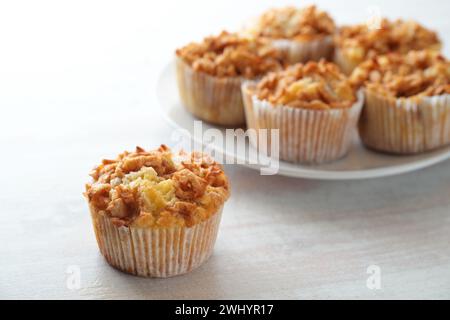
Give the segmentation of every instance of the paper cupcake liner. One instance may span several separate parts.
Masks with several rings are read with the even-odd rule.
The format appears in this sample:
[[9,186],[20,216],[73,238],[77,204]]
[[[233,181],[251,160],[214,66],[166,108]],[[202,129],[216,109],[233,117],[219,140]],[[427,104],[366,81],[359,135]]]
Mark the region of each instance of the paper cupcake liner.
[[193,270],[201,265],[211,256],[217,235],[221,217],[222,209],[207,220],[190,228],[185,227],[157,228],[117,227],[111,222],[110,218],[98,213],[95,209],[91,207],[91,215],[98,244],[102,254],[110,265],[122,271],[139,276],[164,278],[183,274]]
[[333,60],[335,64],[337,64],[343,73],[347,75],[350,75],[353,71],[360,63],[360,62],[353,61],[343,54],[342,50],[336,47],[334,52],[334,56]]
[[182,103],[189,112],[200,119],[214,124],[228,126],[238,126],[244,124],[245,120],[241,90],[242,78],[222,78],[214,77],[205,73],[194,70],[178,56],[176,61],[177,79],[179,92]]
[[334,47],[333,39],[330,35],[321,39],[310,41],[303,41],[303,42],[291,40],[276,40],[272,41],[273,46],[279,50],[284,54],[286,61],[291,64],[300,63],[305,63],[309,61],[318,61],[322,58],[331,59]]
[[370,90],[365,90],[366,100],[360,123],[360,135],[362,140],[365,145],[376,150],[392,153],[401,154],[412,154],[432,150],[450,144],[450,95],[446,95],[422,98],[417,100],[411,99],[399,99],[383,97]]
[[[279,129],[279,159],[294,163],[315,164],[324,163],[339,159],[346,155],[349,151],[356,129],[363,102],[363,93],[358,91],[358,100],[351,108],[328,110],[311,110],[280,106],[275,107],[268,102],[259,100],[249,89],[255,84],[249,83],[243,84],[244,103],[248,127],[256,130],[263,129]],[[258,148],[258,138],[250,138],[250,142],[254,147]],[[267,150],[271,150],[271,144],[276,142],[271,141],[269,132],[267,137],[268,145]]]

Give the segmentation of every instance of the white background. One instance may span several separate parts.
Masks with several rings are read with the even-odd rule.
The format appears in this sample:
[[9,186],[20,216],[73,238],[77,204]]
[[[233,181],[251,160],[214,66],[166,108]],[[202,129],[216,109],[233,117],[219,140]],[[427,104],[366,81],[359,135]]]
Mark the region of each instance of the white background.
[[[0,6],[0,136],[2,177],[0,187],[0,298],[334,298],[450,298],[450,217],[450,162],[412,174],[376,180],[348,182],[324,182],[259,176],[258,172],[227,165],[234,193],[227,204],[215,254],[205,266],[186,276],[163,280],[141,279],[119,273],[108,266],[98,252],[82,192],[89,170],[102,159],[139,145],[150,149],[164,143],[170,145],[171,130],[158,111],[155,89],[159,73],[172,57],[174,49],[192,40],[227,29],[236,29],[247,19],[270,7],[287,3],[301,5],[311,2],[295,1],[163,1],[2,1]],[[378,6],[383,16],[413,18],[440,32],[448,57],[450,38],[450,1],[391,1],[315,1],[320,7],[330,11],[338,23],[360,22],[367,19],[367,7]],[[382,290],[368,290],[366,269],[373,263],[382,269]],[[77,265],[81,271],[81,287],[77,291],[66,288],[67,267]]]

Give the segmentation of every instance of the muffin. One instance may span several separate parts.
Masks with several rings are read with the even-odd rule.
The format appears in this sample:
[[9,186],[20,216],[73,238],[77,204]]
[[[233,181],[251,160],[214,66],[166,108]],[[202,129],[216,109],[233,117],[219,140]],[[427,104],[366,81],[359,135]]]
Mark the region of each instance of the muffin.
[[[292,66],[283,71],[271,73],[258,82],[247,82],[242,86],[247,123],[248,127],[257,130],[259,140],[262,129],[279,129],[279,141],[271,141],[271,133],[267,138],[269,146],[267,150],[272,150],[272,143],[279,143],[279,158],[283,160],[296,163],[315,164],[328,162],[339,159],[348,153],[355,132],[363,101],[361,93],[357,93],[351,85],[348,78],[340,72],[337,66],[332,63],[323,60],[319,62],[311,62]],[[258,148],[258,139],[250,139],[251,143]]]
[[264,13],[249,27],[243,32],[252,37],[268,39],[283,53],[287,62],[292,64],[300,62],[317,61],[322,58],[331,59],[334,46],[333,39],[333,35],[335,31],[335,25],[333,19],[325,12],[318,9],[313,5],[300,9],[293,7],[288,7],[272,9]]
[[434,51],[412,51],[405,55],[395,53],[377,57],[363,63],[352,73],[351,80],[356,86],[363,85],[365,93],[365,105],[361,119],[360,128],[360,135],[365,145],[376,150],[392,153],[403,154],[413,154],[441,147],[450,144],[450,62]]
[[395,52],[404,54],[413,50],[421,50],[426,49],[439,51],[441,47],[440,41],[436,33],[427,29],[416,22],[410,21],[397,20],[392,22],[384,18],[380,23],[380,29],[372,28],[365,24],[341,27],[335,38],[335,55],[334,60],[345,73],[349,74],[362,62],[380,55]]
[[85,197],[88,201],[96,237],[101,252],[109,264],[122,271],[143,277],[170,277],[186,273],[198,267],[210,257],[216,239],[223,206],[229,195],[229,187],[227,178],[219,165],[210,158],[200,153],[189,154],[182,152],[174,154],[163,144],[158,150],[146,151],[138,146],[134,152],[124,152],[114,160],[105,160],[90,173],[94,181],[86,185]]
[[242,97],[240,88],[243,80],[261,78],[266,72],[282,69],[280,53],[264,40],[251,40],[242,38],[235,34],[223,31],[220,35],[206,38],[200,43],[192,43],[176,51],[176,64],[179,93],[183,104],[193,115],[202,120],[215,124],[226,126],[238,126],[244,124],[245,120]]

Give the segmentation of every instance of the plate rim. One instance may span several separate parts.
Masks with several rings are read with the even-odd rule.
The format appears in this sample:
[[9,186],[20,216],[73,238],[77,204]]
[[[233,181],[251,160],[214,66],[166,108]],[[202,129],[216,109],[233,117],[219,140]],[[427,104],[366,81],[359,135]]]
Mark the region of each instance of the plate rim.
[[[309,169],[301,168],[293,169],[280,166],[278,171],[275,175],[316,180],[351,180],[372,179],[392,176],[404,174],[426,168],[448,160],[450,157],[450,148],[448,151],[428,158],[415,161],[410,163],[370,169],[346,171],[334,171],[317,169],[313,168]],[[163,117],[167,123],[175,129],[181,129],[183,133],[194,142],[204,145],[203,141],[195,138],[187,128],[181,126],[172,119],[165,110],[163,100],[161,96],[161,91],[164,75],[168,74],[171,68],[174,69],[174,59],[166,63],[159,73],[156,85],[156,93],[158,102],[158,106]],[[235,161],[239,157],[233,153],[228,153],[221,148],[215,145],[207,145],[222,156],[232,157]],[[263,166],[256,164],[242,163],[234,163],[237,165],[249,168],[255,170],[260,170]],[[279,160],[282,163],[294,165],[285,161]],[[188,136],[184,131],[189,131]],[[409,157],[406,155],[403,157]]]

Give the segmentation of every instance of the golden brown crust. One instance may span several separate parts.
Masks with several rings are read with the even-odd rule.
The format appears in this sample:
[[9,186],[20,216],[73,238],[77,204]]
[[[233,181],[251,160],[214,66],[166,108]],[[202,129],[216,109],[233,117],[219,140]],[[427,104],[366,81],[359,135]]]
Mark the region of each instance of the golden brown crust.
[[326,110],[326,109],[343,108],[348,108],[352,106],[356,100],[356,93],[346,76],[341,73],[335,64],[322,60],[319,62],[309,62],[306,64],[299,64],[292,66],[281,72],[271,73],[264,77],[257,85],[255,91],[256,96],[261,100],[268,100],[273,106],[283,105],[298,108]]
[[336,45],[344,56],[354,62],[359,63],[382,54],[393,52],[406,53],[412,50],[417,50],[428,49],[439,50],[441,46],[437,33],[426,28],[414,21],[405,21],[401,20],[391,21],[383,19],[380,24],[380,28],[370,28],[365,24],[350,26],[345,26],[340,29],[335,39]]
[[450,94],[450,62],[434,51],[412,51],[405,55],[394,53],[374,58],[362,63],[353,73],[351,77],[352,83],[356,86],[360,86],[365,85],[365,87],[384,96],[410,98],[414,97],[433,96],[446,94]]
[[236,34],[230,33],[224,31],[219,35],[205,38],[202,43],[191,43],[184,47],[176,51],[177,56],[181,58],[195,70],[201,72],[214,76],[221,77],[242,77],[248,79],[252,79],[261,76],[270,71],[278,70],[282,68],[281,59],[281,54],[267,42],[258,39],[252,40],[240,37]]
[[275,39],[286,39],[302,41],[306,41],[333,34],[335,30],[335,25],[333,20],[326,12],[319,10],[316,6],[312,5],[300,9],[293,7],[288,7],[272,9],[262,14],[258,19],[256,25],[251,27],[247,32],[253,36]]
[[220,166],[206,155],[199,153],[188,154],[183,152],[175,155],[163,144],[158,150],[150,151],[137,147],[135,152],[125,152],[119,155],[116,160],[105,160],[92,171],[93,183],[87,184],[85,194],[91,206],[98,212],[111,218],[113,223],[119,226],[124,225],[131,225],[139,227],[170,227],[176,225],[190,226],[203,221],[217,212],[229,196],[229,187],[228,180]]

